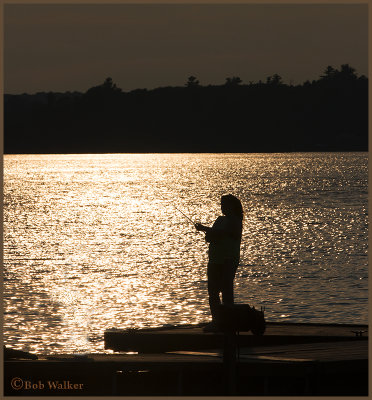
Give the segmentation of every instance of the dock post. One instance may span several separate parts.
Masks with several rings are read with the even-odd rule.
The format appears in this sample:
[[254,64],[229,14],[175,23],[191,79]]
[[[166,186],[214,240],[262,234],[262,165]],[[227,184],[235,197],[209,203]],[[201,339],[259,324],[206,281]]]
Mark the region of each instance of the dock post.
[[227,395],[236,395],[237,389],[236,377],[237,373],[236,358],[237,343],[236,332],[234,331],[224,331],[224,342],[223,361],[225,372],[226,381],[227,389]]
[[111,395],[116,395],[117,393],[117,371],[115,370],[112,375],[111,380]]
[[177,375],[177,395],[182,396],[183,394],[183,370],[184,369],[180,368]]

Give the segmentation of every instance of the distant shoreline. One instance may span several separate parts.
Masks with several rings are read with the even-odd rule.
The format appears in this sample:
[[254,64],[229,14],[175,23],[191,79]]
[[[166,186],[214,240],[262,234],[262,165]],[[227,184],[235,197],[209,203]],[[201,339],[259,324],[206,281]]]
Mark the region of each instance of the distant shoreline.
[[368,78],[363,76],[358,77],[352,67],[344,63],[339,71],[329,66],[318,80],[295,86],[283,84],[279,75],[269,76],[265,82],[242,84],[239,77],[227,78],[226,84],[217,86],[201,86],[195,77],[190,77],[184,87],[165,87],[152,90],[140,89],[125,93],[108,78],[101,85],[90,88],[86,93],[40,93],[33,95],[4,95],[4,153],[9,154],[138,153],[256,153],[368,151]]

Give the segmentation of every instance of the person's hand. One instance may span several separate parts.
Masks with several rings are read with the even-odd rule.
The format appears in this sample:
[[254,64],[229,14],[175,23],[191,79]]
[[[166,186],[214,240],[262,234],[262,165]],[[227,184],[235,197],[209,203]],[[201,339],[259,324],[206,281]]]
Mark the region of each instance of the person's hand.
[[201,231],[203,230],[203,225],[199,223],[196,223],[195,226],[196,230]]

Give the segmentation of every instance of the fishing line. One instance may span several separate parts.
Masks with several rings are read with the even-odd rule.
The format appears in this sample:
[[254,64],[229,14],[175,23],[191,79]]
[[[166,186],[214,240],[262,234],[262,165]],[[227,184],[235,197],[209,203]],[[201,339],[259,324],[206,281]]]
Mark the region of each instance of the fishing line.
[[[170,200],[165,198],[155,187],[150,184],[147,185],[149,186],[157,192],[163,200],[174,208],[179,212],[193,224],[193,226],[195,226],[195,222],[187,215],[173,204],[169,202],[171,201]],[[168,186],[167,188],[169,189]]]

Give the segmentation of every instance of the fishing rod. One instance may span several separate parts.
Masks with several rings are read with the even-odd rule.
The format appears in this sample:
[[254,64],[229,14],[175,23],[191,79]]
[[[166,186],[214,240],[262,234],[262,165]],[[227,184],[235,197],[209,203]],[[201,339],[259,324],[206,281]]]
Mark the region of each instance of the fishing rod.
[[171,205],[178,211],[186,218],[195,226],[195,222],[183,212],[175,206],[172,203]]
[[[192,226],[195,226],[195,222],[187,215],[182,211],[175,206],[174,204],[170,203],[170,205],[171,205],[186,218],[194,225]],[[169,200],[164,197],[159,191],[158,193],[163,200],[165,200],[168,204],[169,202]],[[154,189],[156,190],[152,185],[148,185],[150,186]]]

